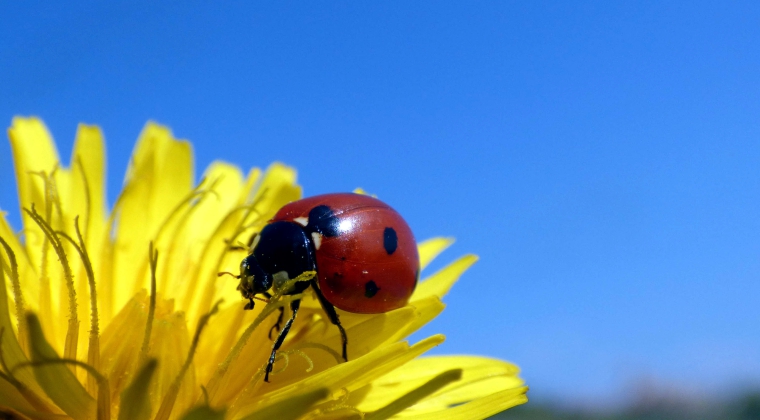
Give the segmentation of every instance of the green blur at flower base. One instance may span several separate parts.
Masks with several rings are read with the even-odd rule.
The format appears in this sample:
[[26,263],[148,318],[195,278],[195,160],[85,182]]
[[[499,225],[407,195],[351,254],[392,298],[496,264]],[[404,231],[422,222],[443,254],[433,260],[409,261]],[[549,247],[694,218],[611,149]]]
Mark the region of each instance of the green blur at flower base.
[[[237,167],[218,161],[208,167],[196,186],[191,143],[174,139],[166,127],[148,123],[138,140],[122,189],[112,211],[105,210],[105,145],[98,127],[80,125],[69,168],[62,166],[50,134],[38,118],[15,118],[9,131],[24,225],[18,233],[0,216],[1,259],[0,282],[0,413],[30,419],[345,419],[417,418],[422,419],[482,419],[527,401],[517,367],[507,362],[475,356],[419,357],[445,340],[438,334],[413,344],[403,340],[444,310],[441,298],[477,257],[467,254],[422,281],[406,307],[376,316],[340,312],[349,340],[349,362],[339,358],[340,338],[323,314],[311,290],[296,296],[274,296],[267,304],[246,312],[234,279],[217,276],[218,272],[235,272],[246,251],[240,245],[261,228],[282,205],[302,197],[294,169],[275,163],[265,171],[255,168],[245,174]],[[263,369],[272,346],[268,334],[279,309],[295,298],[303,299],[300,315],[278,355],[269,383],[263,382]],[[420,264],[424,267],[453,242],[443,237],[419,243]]]

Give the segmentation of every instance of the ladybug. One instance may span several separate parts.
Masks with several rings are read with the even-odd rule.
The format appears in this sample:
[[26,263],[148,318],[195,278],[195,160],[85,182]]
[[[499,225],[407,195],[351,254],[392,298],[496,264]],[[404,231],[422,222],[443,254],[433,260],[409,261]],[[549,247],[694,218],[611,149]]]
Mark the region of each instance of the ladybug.
[[[250,239],[250,254],[241,261],[238,289],[247,301],[244,310],[253,309],[256,294],[271,298],[270,290],[286,294],[298,294],[312,287],[329,320],[340,329],[342,343],[342,358],[347,361],[347,337],[335,308],[350,312],[367,314],[388,312],[406,305],[418,282],[420,263],[415,239],[408,225],[398,213],[385,203],[369,196],[352,193],[333,193],[298,200],[282,207],[261,231]],[[300,299],[291,302],[292,314],[277,335],[266,369],[265,382],[269,381],[276,354],[288,333],[300,307]],[[307,271],[316,271],[316,276],[308,282],[298,282],[288,290],[281,290],[285,283]],[[272,331],[279,328],[285,308],[281,308],[280,317]]]

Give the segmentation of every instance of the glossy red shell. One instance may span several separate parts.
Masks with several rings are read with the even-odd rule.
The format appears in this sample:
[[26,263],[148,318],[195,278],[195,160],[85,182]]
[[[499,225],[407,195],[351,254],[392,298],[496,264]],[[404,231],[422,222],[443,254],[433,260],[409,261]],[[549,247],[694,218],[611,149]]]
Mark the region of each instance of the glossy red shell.
[[[416,242],[410,228],[398,213],[380,200],[364,195],[349,193],[339,193],[311,197],[290,203],[278,211],[271,221],[293,221],[298,218],[307,218],[312,209],[321,205],[327,205],[339,221],[337,236],[330,237],[324,236],[316,252],[316,260],[319,287],[325,297],[336,307],[346,311],[358,313],[381,313],[405,306],[415,289],[419,274],[419,259]],[[385,240],[389,228],[395,232],[396,246],[391,253],[387,247]]]

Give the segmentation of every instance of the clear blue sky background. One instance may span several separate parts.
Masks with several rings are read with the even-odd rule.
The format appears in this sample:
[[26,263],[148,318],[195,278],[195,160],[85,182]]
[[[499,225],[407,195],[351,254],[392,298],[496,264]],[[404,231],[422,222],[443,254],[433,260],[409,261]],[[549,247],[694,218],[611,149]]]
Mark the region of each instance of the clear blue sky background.
[[[171,126],[177,136],[193,140],[199,168],[219,158],[244,166],[266,166],[275,159],[296,166],[307,195],[364,187],[400,210],[420,239],[440,235],[455,236],[459,242],[441,258],[445,261],[472,251],[482,258],[447,297],[448,310],[423,333],[445,332],[449,340],[435,352],[483,354],[511,360],[522,366],[534,399],[604,403],[625,397],[631,383],[643,377],[713,392],[760,380],[760,14],[760,2],[400,2],[255,2],[156,5],[79,2],[76,6],[0,3],[0,119],[8,125],[13,114],[42,116],[53,133],[64,156],[68,156],[78,121],[99,124],[107,134],[111,203],[120,184],[135,137],[149,118]],[[0,206],[17,214],[8,143],[0,142]]]

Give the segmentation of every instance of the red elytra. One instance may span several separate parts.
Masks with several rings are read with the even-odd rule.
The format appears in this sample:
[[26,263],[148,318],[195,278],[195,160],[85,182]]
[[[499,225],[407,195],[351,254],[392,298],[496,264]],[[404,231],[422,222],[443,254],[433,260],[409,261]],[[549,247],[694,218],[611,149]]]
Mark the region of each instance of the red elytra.
[[410,228],[401,216],[392,208],[378,199],[369,196],[351,193],[335,193],[310,197],[293,202],[282,207],[273,218],[271,222],[306,220],[313,209],[319,206],[327,206],[338,221],[337,236],[324,236],[314,241],[319,288],[327,300],[336,307],[353,313],[382,313],[405,306],[414,291],[419,275],[419,258],[416,242]]

